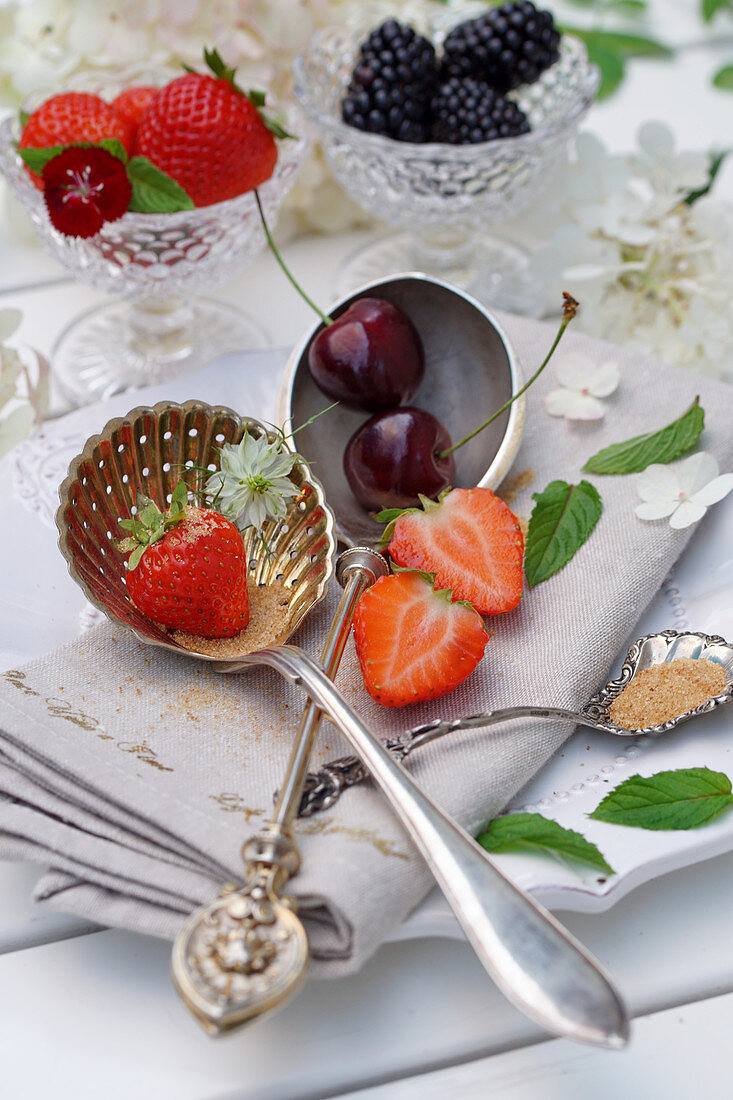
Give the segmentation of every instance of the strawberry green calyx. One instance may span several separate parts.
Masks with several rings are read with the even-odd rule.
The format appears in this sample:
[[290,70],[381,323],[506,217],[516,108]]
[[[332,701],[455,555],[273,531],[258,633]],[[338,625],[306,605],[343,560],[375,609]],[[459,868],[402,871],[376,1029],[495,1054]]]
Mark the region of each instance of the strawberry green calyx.
[[254,89],[250,89],[245,95],[256,109],[260,118],[267,129],[272,133],[274,137],[281,139],[294,139],[294,135],[285,129],[284,123],[284,119],[282,115],[269,115],[264,111],[266,96],[264,92]]
[[387,525],[379,541],[379,546],[387,545],[392,537],[397,520],[404,515],[422,513],[429,514],[437,509],[446,497],[452,490],[451,486],[447,486],[439,495],[437,501],[418,493],[421,507],[384,509],[377,513],[375,517],[376,521]]
[[[435,596],[440,598],[447,604],[467,607],[474,611],[476,610],[471,602],[467,600],[458,600],[453,598],[453,591],[449,588],[436,588],[436,574],[431,572],[407,566],[401,566],[393,561],[390,564],[390,569],[392,573],[409,573],[416,574],[422,578],[433,590]],[[436,506],[434,501],[429,501],[434,507]],[[410,511],[419,511],[419,509],[410,509]]]
[[186,484],[181,480],[177,484],[173,492],[169,508],[164,512],[148,497],[139,492],[136,499],[137,515],[129,519],[120,520],[119,526],[130,533],[128,537],[116,541],[117,548],[124,553],[132,552],[127,564],[129,570],[136,569],[146,548],[161,540],[169,529],[184,520],[188,496]]
[[[266,128],[276,137],[282,139],[287,139],[295,137],[285,129],[280,116],[270,116],[264,112],[265,102],[265,93],[261,91],[252,89],[245,91],[236,81],[236,68],[226,65],[216,48],[210,49],[204,48],[204,60],[212,75],[217,79],[225,80],[238,92],[247,98],[256,109],[259,116]],[[192,72],[197,71],[184,64],[185,71]]]
[[[401,566],[394,562],[390,562],[390,569],[392,573],[409,573],[416,574],[422,578],[425,582],[429,584],[431,588],[435,588],[436,576],[435,574],[425,570],[422,570],[407,566]],[[450,591],[448,590],[440,590],[443,591]]]

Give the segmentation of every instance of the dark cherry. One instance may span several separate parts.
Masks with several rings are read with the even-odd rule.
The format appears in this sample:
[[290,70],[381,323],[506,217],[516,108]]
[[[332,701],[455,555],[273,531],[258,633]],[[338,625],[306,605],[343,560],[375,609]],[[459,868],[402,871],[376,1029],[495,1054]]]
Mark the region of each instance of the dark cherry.
[[374,298],[363,298],[355,302],[331,324],[324,327],[313,341],[309,350],[309,368],[315,382],[330,398],[351,407],[377,412],[409,401],[417,390],[424,374],[424,353],[421,339],[410,318],[398,307],[387,301]]
[[452,445],[447,429],[434,415],[419,408],[403,406],[377,414],[364,423],[350,438],[344,454],[344,470],[351,490],[362,505],[369,510],[419,506],[419,493],[432,499],[455,481],[455,466],[452,454],[443,459],[438,457],[440,451]]

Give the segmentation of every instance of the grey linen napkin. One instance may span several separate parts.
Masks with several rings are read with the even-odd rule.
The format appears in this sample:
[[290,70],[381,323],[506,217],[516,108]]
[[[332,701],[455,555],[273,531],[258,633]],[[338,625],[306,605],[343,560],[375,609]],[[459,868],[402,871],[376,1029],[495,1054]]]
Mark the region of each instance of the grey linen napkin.
[[[49,868],[39,882],[35,897],[94,921],[171,938],[192,907],[212,900],[222,882],[241,879],[240,844],[268,817],[305,697],[267,669],[226,677],[191,659],[180,659],[140,643],[123,629],[105,623],[64,648],[0,677],[0,857],[38,860]],[[494,633],[480,667],[456,692],[437,702],[388,711],[369,699],[349,642],[337,684],[376,735],[384,738],[440,715],[450,717],[525,702],[577,707],[607,678],[612,661],[694,530],[672,531],[667,522],[643,523],[634,514],[634,477],[590,477],[602,494],[604,513],[593,535],[564,570],[526,594],[517,610],[487,622]],[[332,977],[356,970],[429,890],[431,876],[377,791],[364,787],[350,790],[334,808],[295,825],[303,869],[289,886],[300,901],[315,957],[314,974]],[[552,365],[529,393],[523,447],[501,492],[519,515],[529,516],[533,494],[558,477],[578,483],[586,457],[608,444],[665,424],[680,415],[698,393],[707,416],[701,444],[727,468],[733,454],[731,432],[732,388],[676,371],[636,354],[569,333],[565,345],[598,361],[615,358],[623,378],[602,423],[580,424],[551,418],[543,411],[542,396],[555,385]],[[414,754],[409,766],[417,781],[473,833],[505,805],[571,733],[570,725],[522,721],[485,731],[455,734]],[[539,363],[553,337],[551,327],[508,316],[504,322],[528,374]],[[317,656],[339,595],[334,588],[293,640]],[[324,721],[313,765],[349,751],[334,727]]]

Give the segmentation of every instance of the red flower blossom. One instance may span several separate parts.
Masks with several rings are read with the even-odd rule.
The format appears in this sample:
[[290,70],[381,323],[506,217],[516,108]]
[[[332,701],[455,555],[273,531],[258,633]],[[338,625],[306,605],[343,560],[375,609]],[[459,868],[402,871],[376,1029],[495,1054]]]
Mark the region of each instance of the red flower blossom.
[[55,228],[66,235],[85,238],[93,236],[100,230],[105,222],[117,220],[127,211],[132,193],[132,188],[122,160],[103,148],[70,146],[49,161],[43,169],[44,197],[50,219]]

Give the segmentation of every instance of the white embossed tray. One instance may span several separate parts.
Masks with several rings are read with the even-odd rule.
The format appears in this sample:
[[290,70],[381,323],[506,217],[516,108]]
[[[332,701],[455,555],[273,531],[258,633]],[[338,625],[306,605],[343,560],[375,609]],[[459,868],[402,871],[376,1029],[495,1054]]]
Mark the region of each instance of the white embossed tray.
[[[226,357],[197,374],[163,387],[152,387],[80,410],[47,424],[42,435],[18,448],[0,464],[0,568],[0,668],[14,667],[72,639],[95,622],[99,616],[69,577],[57,546],[53,522],[57,489],[68,463],[85,439],[110,417],[123,414],[134,403],[194,397],[236,407],[245,391],[251,415],[271,419],[277,383],[286,357],[283,351],[262,351]],[[664,833],[624,828],[590,820],[587,816],[611,787],[632,773],[651,774],[659,770],[704,765],[733,777],[733,708],[721,708],[700,720],[692,721],[660,739],[640,738],[630,742],[579,729],[513,802],[508,810],[533,810],[579,831],[597,844],[617,873],[611,877],[546,855],[506,854],[496,858],[513,879],[552,908],[579,911],[604,911],[636,886],[667,871],[733,849],[733,812],[698,830]],[[709,511],[682,559],[640,621],[632,637],[667,628],[690,629],[733,639],[733,501],[731,496]],[[395,938],[463,935],[447,907],[435,893],[406,921]]]

